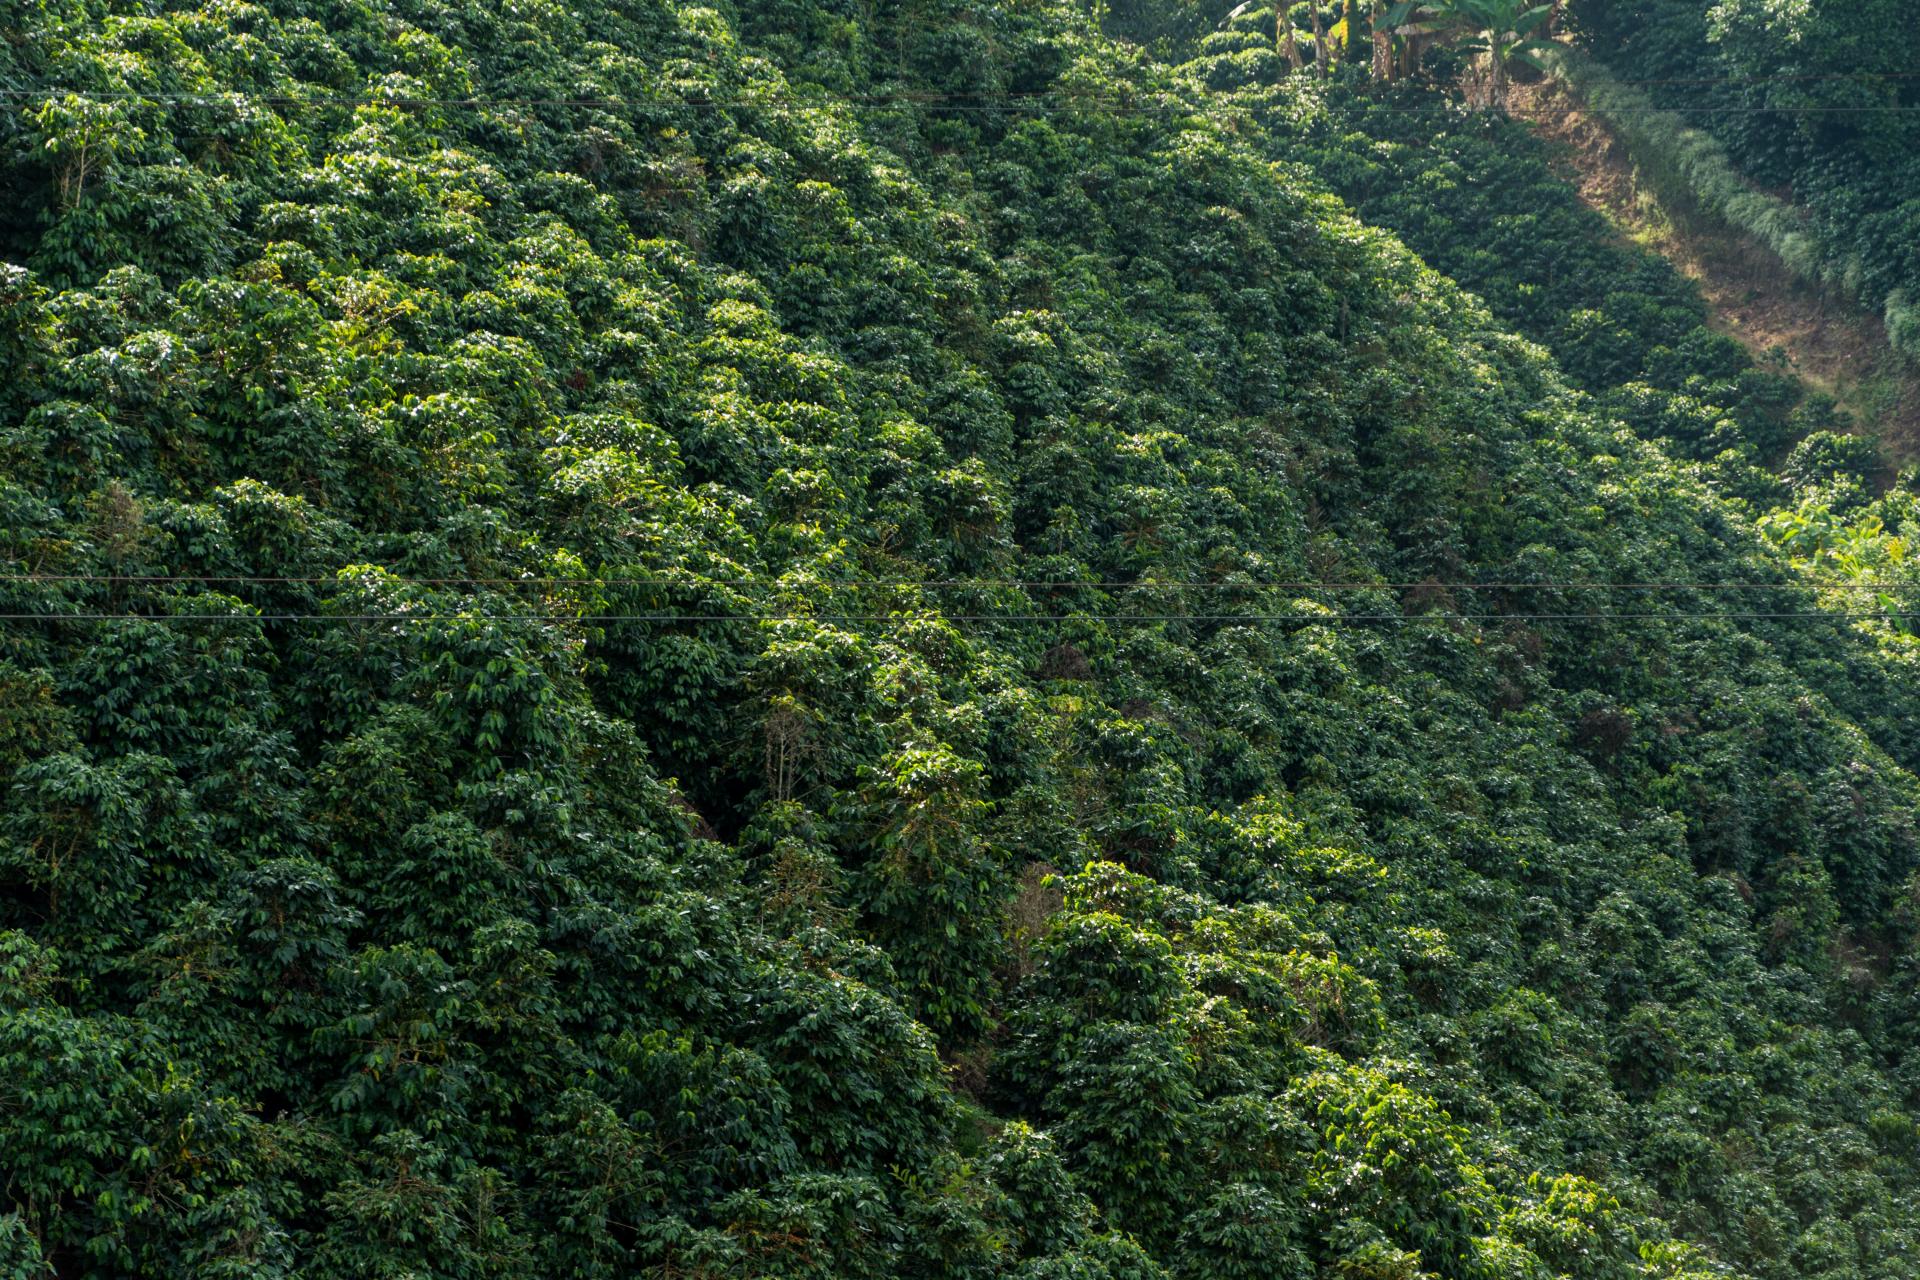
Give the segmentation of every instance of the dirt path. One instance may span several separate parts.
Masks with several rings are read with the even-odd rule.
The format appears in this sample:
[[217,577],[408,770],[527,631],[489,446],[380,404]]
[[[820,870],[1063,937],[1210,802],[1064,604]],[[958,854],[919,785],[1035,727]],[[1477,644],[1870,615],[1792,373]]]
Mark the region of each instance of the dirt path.
[[1709,309],[1711,327],[1742,342],[1762,365],[1780,363],[1809,384],[1835,398],[1863,430],[1878,434],[1897,465],[1920,459],[1920,377],[1889,350],[1879,319],[1790,277],[1771,253],[1723,227],[1694,224],[1641,182],[1631,159],[1603,122],[1589,115],[1560,85],[1515,85],[1512,109],[1543,137],[1564,144],[1565,174],[1588,204],[1607,215],[1630,239],[1666,257],[1698,284]]

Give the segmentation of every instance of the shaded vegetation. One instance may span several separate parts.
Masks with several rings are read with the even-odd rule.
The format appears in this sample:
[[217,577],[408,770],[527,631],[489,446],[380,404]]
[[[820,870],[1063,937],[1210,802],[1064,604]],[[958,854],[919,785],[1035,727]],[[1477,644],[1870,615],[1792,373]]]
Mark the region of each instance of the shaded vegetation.
[[[1504,123],[1394,116],[1288,73],[1272,16],[1156,62],[1065,5],[771,6],[398,0],[142,5],[41,0],[0,41],[0,87],[39,94],[1,123],[0,559],[0,732],[0,1261],[18,1275],[1361,1277],[1900,1277],[1914,1251],[1919,752],[1903,619],[1817,616],[1813,576],[1901,573],[1913,496],[1863,487],[1864,458],[1794,388],[1707,340],[1684,288],[1591,232]],[[1486,216],[1475,173],[1542,216]]]
[[[1592,75],[1599,93],[1640,117],[1646,151],[1663,157],[1704,208],[1755,234],[1797,272],[1827,281],[1883,313],[1890,344],[1910,358],[1920,358],[1920,141],[1920,85],[1911,72],[1920,51],[1920,32],[1906,7],[1892,2],[1772,4],[1757,0],[1727,0],[1705,7],[1670,2],[1624,5],[1605,0],[1574,0],[1569,9],[1584,43],[1634,89]],[[1676,114],[1647,113],[1647,101]]]

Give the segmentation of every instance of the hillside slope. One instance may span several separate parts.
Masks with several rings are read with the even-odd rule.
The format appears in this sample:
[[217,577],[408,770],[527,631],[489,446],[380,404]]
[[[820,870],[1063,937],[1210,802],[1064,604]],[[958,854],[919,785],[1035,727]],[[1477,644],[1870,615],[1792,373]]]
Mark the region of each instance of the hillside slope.
[[1793,636],[1773,637],[1790,647],[1789,661],[1903,762],[1913,765],[1920,718],[1910,606],[1920,582],[1908,549],[1920,533],[1913,507],[1920,478],[1910,467],[1890,476],[1903,451],[1899,425],[1857,402],[1851,411],[1774,361],[1757,359],[1717,328],[1707,298],[1669,259],[1624,241],[1609,221],[1588,207],[1559,170],[1560,150],[1535,134],[1534,125],[1466,109],[1446,77],[1423,77],[1384,88],[1349,64],[1324,88],[1288,69],[1271,48],[1271,12],[1254,9],[1195,43],[1187,70],[1209,86],[1217,109],[1238,111],[1261,122],[1266,153],[1312,170],[1369,222],[1390,229],[1429,263],[1478,295],[1500,321],[1545,347],[1570,383],[1592,396],[1592,406],[1682,459],[1704,463],[1708,484],[1743,507],[1838,612],[1885,614],[1856,620],[1853,630],[1873,642],[1874,655],[1801,647]]
[[1916,1250],[1915,729],[1876,704],[1897,656],[1866,620],[1833,616],[1706,466],[1678,462],[1570,388],[1545,352],[1327,193],[1290,127],[1091,31],[1074,5],[758,6],[739,12],[663,2],[41,0],[0,41],[6,209],[0,211],[0,1059],[0,1258],[20,1276],[462,1276],[1897,1277]]
[[[1920,152],[1920,84],[1911,71],[1920,50],[1920,28],[1898,0],[1808,0],[1785,6],[1761,0],[1726,0],[1707,7],[1664,0],[1627,5],[1608,0],[1571,0],[1566,12],[1579,40],[1631,86],[1623,88],[1599,67],[1591,68],[1589,99],[1615,101],[1620,122],[1643,128],[1648,149],[1680,162],[1675,176],[1700,205],[1745,226],[1796,274],[1825,283],[1881,315],[1888,343],[1912,366],[1920,354]],[[1765,193],[1759,202],[1744,194],[1749,189]]]
[[1758,360],[1782,366],[1827,394],[1861,426],[1878,434],[1885,449],[1897,458],[1912,455],[1920,438],[1920,374],[1892,350],[1880,318],[1781,271],[1779,259],[1755,240],[1736,234],[1690,207],[1684,192],[1667,200],[1621,139],[1558,81],[1528,86],[1516,99],[1516,109],[1545,136],[1560,144],[1566,175],[1588,205],[1603,212],[1621,232],[1669,260],[1702,290],[1714,329],[1736,339]]

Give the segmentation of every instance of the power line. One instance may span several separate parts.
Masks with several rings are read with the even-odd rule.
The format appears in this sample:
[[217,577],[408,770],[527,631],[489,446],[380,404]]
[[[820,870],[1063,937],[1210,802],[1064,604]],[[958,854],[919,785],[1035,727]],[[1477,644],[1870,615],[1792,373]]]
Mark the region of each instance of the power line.
[[1628,79],[1608,77],[1612,83],[1625,86],[1718,85],[1759,85],[1779,83],[1826,82],[1854,80],[1869,82],[1884,80],[1897,81],[1920,79],[1920,72],[1833,72],[1789,74],[1771,73],[1751,76],[1679,77]]
[[[237,90],[196,93],[46,88],[38,89],[0,89],[0,97],[24,102],[49,101],[73,97],[102,102],[216,106],[243,101],[276,109],[373,107],[481,109],[535,108],[652,109],[720,109],[845,106],[851,109],[921,107],[973,113],[1029,113],[1052,114],[1090,111],[1117,116],[1220,113],[1222,105],[1241,109],[1262,105],[1226,98],[1210,103],[1182,99],[1147,103],[1131,99],[1086,97],[1063,100],[1054,94],[1011,95],[984,101],[982,95],[905,94],[879,95],[811,94],[736,98],[508,97],[442,97],[338,95],[272,95]],[[1920,104],[1658,106],[1618,108],[1616,115],[1684,112],[1695,115],[1900,113],[1920,111]],[[1467,108],[1453,100],[1437,98],[1425,104],[1374,102],[1370,109],[1414,115],[1466,112]],[[1574,104],[1536,106],[1539,114],[1572,114],[1586,109]]]
[[[1117,580],[986,578],[920,579],[909,578],[821,579],[788,582],[773,578],[648,577],[474,576],[416,577],[381,573],[376,581],[383,585],[420,586],[456,586],[757,587],[775,590],[835,588],[1028,589],[1183,589],[1338,591],[1411,590],[1619,590],[1644,591],[1735,590],[1920,590],[1920,584],[1888,585],[1824,579],[1765,582],[1729,580],[1567,581],[1543,580],[1481,581],[1361,581],[1254,580],[1250,581],[1129,579]],[[362,579],[338,575],[137,575],[58,573],[0,574],[0,584],[37,583],[119,584],[360,585]]]
[[[1825,581],[1793,582],[1683,581],[1641,582],[1277,582],[1114,581],[989,579],[886,579],[782,583],[766,579],[398,578],[377,578],[377,585],[432,588],[493,586],[604,590],[647,588],[659,590],[752,590],[776,596],[797,591],[977,591],[1004,590],[1132,592],[1177,591],[1329,593],[1386,592],[1445,594],[1479,592],[1586,592],[1865,591],[1892,598],[1920,592],[1920,585]],[[334,614],[281,612],[254,614],[156,614],[43,612],[0,616],[0,621],[33,618],[104,620],[123,618],[255,618],[271,621],[339,620],[406,621],[483,617],[509,620],[606,623],[767,621],[793,618],[877,622],[903,614],[818,614],[789,610],[729,614],[647,613],[491,613],[467,612]],[[1686,613],[1543,613],[1309,614],[1164,612],[1155,614],[1075,613],[1055,614],[981,613],[938,615],[967,622],[1097,620],[1124,621],[1198,621],[1339,618],[1366,620],[1423,616],[1475,621],[1497,619],[1689,618],[1906,617],[1908,613],[1837,613],[1829,610],[1732,612],[1722,611]],[[117,575],[0,575],[0,584],[174,586],[367,586],[352,577],[181,577]]]
[[1095,613],[957,614],[923,611],[882,614],[812,614],[800,612],[731,614],[626,613],[622,614],[506,613],[258,613],[139,614],[135,613],[0,613],[0,622],[346,622],[441,623],[471,622],[600,624],[810,622],[854,625],[873,624],[907,625],[935,621],[963,623],[1175,622],[1220,623],[1295,622],[1306,624],[1429,621],[1482,623],[1527,622],[1738,620],[1896,620],[1914,616],[1906,611],[1810,611],[1479,613],[1434,612],[1416,613],[1191,613],[1129,614]]
[[[1034,591],[1310,591],[1920,591],[1920,583],[1871,583],[1867,581],[1168,581],[1161,580],[1091,581],[1078,578],[949,578],[945,581],[914,578],[782,581],[769,578],[439,578],[399,578],[381,575],[377,583],[405,587],[726,587],[761,587],[770,591],[817,591],[821,589],[905,589],[910,586],[955,591],[1001,587]],[[0,577],[0,583],[101,583],[155,587],[217,583],[237,585],[362,585],[358,578],[264,578],[260,576],[143,576],[139,574],[23,574]]]

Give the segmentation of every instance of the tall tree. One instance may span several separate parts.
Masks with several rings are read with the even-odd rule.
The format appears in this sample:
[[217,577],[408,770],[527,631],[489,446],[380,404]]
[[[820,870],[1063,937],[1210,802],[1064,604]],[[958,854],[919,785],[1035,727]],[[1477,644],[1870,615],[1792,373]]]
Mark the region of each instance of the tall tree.
[[1394,68],[1393,45],[1393,31],[1386,21],[1391,7],[1388,0],[1374,0],[1371,13],[1372,67],[1373,79],[1386,82],[1393,78]]
[[1433,4],[1401,4],[1388,19],[1398,18],[1402,23],[1416,17],[1440,29],[1458,32],[1457,47],[1482,54],[1480,81],[1470,86],[1469,98],[1485,109],[1506,112],[1511,68],[1516,61],[1538,66],[1537,54],[1548,42],[1537,34],[1553,13],[1553,5],[1529,5],[1526,0],[1444,0]]
[[[1454,31],[1444,21],[1436,5],[1415,0],[1399,0],[1376,9],[1374,25],[1376,41],[1385,44],[1388,67],[1386,78],[1391,80],[1396,75],[1411,75],[1417,70],[1426,49],[1445,40]],[[1376,60],[1381,56],[1376,43]]]

